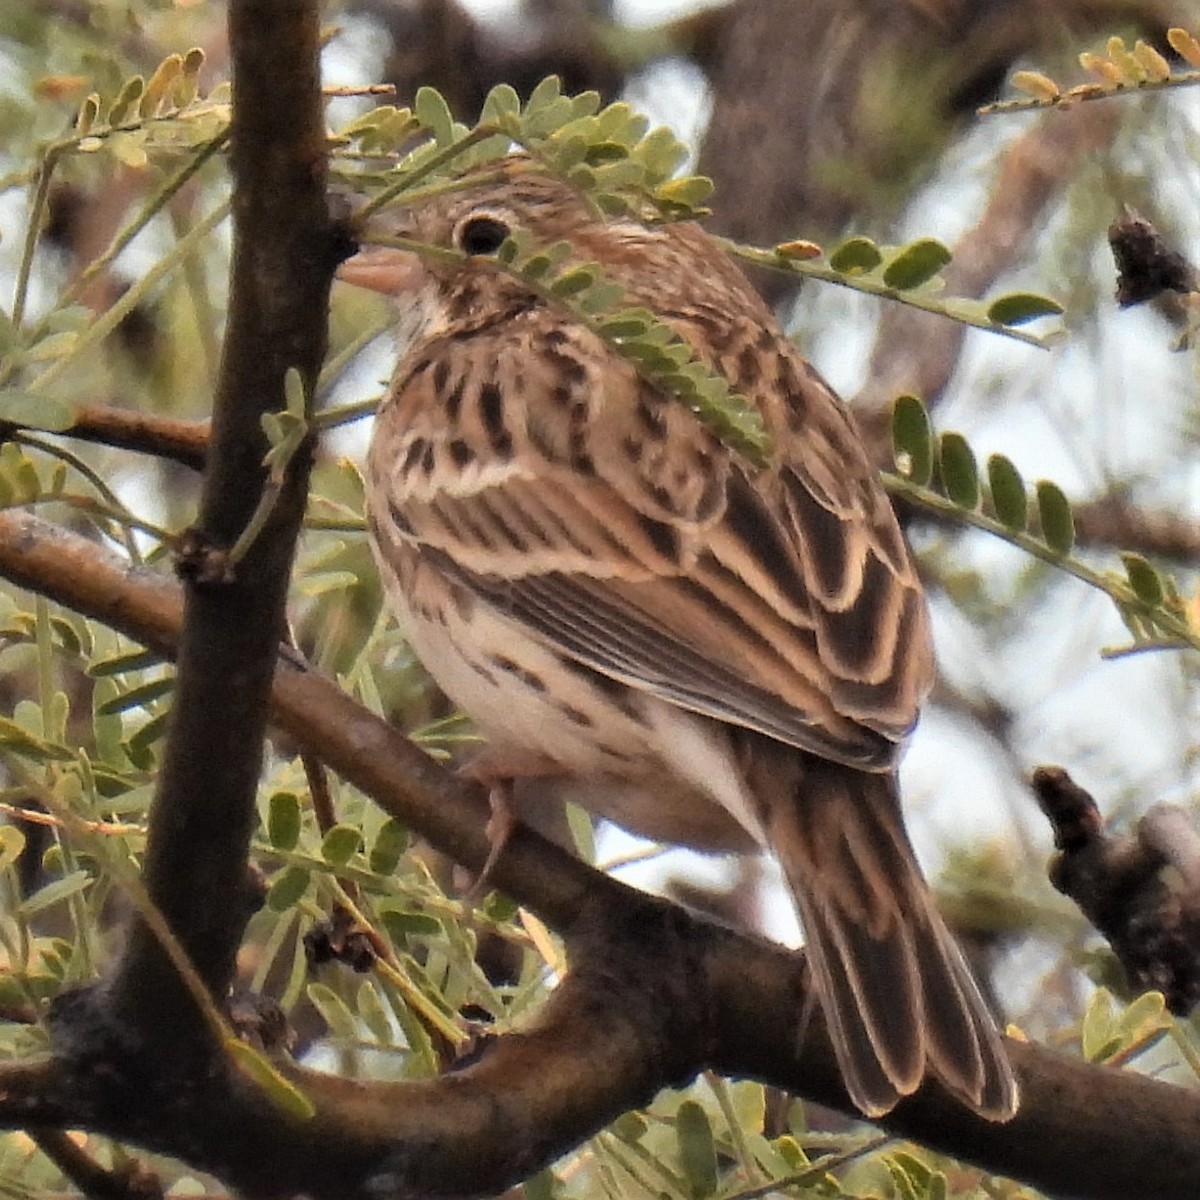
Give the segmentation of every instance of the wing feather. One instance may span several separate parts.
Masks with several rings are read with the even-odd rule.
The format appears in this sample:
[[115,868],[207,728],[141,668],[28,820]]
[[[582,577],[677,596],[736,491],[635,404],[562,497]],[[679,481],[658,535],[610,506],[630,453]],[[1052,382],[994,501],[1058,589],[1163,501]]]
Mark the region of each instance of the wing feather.
[[[373,443],[369,470],[403,521],[403,536],[437,568],[547,643],[604,674],[680,705],[861,769],[888,770],[929,684],[928,639],[921,591],[890,509],[843,411],[815,376],[792,363],[782,341],[780,371],[797,391],[789,408],[763,403],[778,446],[777,463],[754,472],[733,459],[682,405],[666,398],[582,330],[554,322],[553,356],[537,353],[551,316],[535,308],[497,335],[489,357],[477,332],[467,347],[448,338],[426,356],[449,361],[448,377],[459,380],[451,422],[439,405],[434,371],[417,369],[397,379]],[[493,364],[485,379],[471,367],[483,357]]]

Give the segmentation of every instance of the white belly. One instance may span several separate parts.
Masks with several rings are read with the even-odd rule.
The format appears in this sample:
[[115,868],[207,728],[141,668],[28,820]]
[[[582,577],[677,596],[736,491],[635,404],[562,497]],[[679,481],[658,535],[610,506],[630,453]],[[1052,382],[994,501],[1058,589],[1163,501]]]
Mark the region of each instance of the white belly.
[[511,773],[535,777],[521,789],[526,797],[572,801],[643,836],[708,850],[747,850],[766,841],[754,805],[719,723],[600,676],[535,640],[484,602],[472,601],[468,619],[454,604],[423,604],[418,582],[415,604],[390,587],[398,615],[414,652],[447,696],[473,719],[499,763],[512,763]]

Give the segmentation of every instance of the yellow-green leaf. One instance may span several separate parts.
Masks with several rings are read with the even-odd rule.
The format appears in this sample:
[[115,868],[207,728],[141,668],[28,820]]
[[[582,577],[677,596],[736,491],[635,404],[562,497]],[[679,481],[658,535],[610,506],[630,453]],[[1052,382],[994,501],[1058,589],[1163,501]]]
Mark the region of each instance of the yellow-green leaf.
[[393,874],[409,844],[409,833],[404,825],[392,818],[388,818],[381,827],[372,845],[369,858],[370,869],[375,874],[385,876]]
[[75,408],[63,402],[43,395],[11,389],[0,392],[0,422],[48,432],[63,432],[73,427],[76,417]]
[[310,1119],[316,1114],[315,1106],[304,1092],[280,1073],[262,1054],[246,1043],[231,1037],[224,1042],[226,1050],[239,1071],[258,1085],[276,1107],[294,1117],[304,1120]]
[[1005,294],[991,301],[987,309],[987,316],[990,321],[998,325],[1015,326],[1042,317],[1062,314],[1064,310],[1061,304],[1052,298],[1034,293],[1014,292]]
[[292,851],[298,843],[301,829],[301,816],[299,799],[294,793],[279,791],[272,794],[268,803],[268,836],[272,846],[279,850]]
[[272,912],[285,912],[299,902],[307,890],[310,882],[310,873],[307,869],[297,866],[290,866],[274,877],[265,901]]
[[1057,84],[1051,79],[1040,72],[1028,71],[1017,71],[1013,75],[1011,80],[1013,87],[1031,94],[1040,100],[1050,102],[1058,100],[1061,94]]
[[689,209],[699,209],[713,192],[714,186],[711,180],[707,176],[692,175],[669,181],[659,186],[655,192],[655,196],[660,202]]
[[680,1106],[675,1118],[675,1126],[681,1166],[691,1194],[696,1200],[716,1194],[718,1182],[716,1148],[709,1118],[702,1107],[694,1100],[686,1100]]
[[855,236],[844,241],[832,250],[829,257],[830,267],[841,274],[855,274],[868,272],[875,269],[882,261],[883,255],[879,248],[871,239],[861,236]]
[[423,86],[418,89],[414,104],[414,112],[421,125],[430,131],[439,147],[449,146],[453,139],[453,118],[446,101],[435,88]]
[[930,281],[951,259],[951,253],[944,244],[934,238],[922,238],[910,243],[899,250],[884,269],[883,279],[888,286],[901,290],[912,290]]
[[325,834],[322,843],[321,853],[326,862],[336,866],[345,865],[359,849],[362,843],[361,835],[358,829],[348,825],[336,825]]
[[1117,1048],[1115,1002],[1108,989],[1101,987],[1096,992],[1086,1008],[1080,1029],[1081,1051],[1085,1060],[1091,1062],[1101,1061]]
[[5,870],[16,862],[23,851],[26,841],[25,836],[19,828],[10,824],[0,825],[0,871]]

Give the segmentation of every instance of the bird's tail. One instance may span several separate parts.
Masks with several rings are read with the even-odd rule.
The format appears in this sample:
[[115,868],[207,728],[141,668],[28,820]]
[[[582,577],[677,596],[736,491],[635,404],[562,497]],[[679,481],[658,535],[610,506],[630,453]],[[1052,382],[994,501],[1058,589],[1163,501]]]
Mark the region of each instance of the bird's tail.
[[982,1116],[999,1121],[1010,1119],[1018,1105],[1017,1085],[1001,1037],[955,941],[937,911],[903,826],[894,776],[868,773],[805,755],[799,774],[785,770],[792,797],[763,805],[769,837],[799,909],[815,986],[850,1096],[867,1116],[883,1115],[933,1073],[949,1091]]

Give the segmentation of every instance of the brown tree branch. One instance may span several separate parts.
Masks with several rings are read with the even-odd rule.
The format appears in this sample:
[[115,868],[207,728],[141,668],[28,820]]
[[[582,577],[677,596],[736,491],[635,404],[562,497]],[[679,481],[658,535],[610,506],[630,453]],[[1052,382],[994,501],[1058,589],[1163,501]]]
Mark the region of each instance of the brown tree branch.
[[[234,237],[229,318],[194,544],[219,557],[238,541],[257,509],[267,483],[262,415],[285,408],[284,375],[294,367],[311,388],[325,353],[328,295],[335,262],[325,195],[326,139],[319,79],[319,6],[311,0],[232,0],[229,10],[233,84],[231,140]],[[295,542],[304,513],[311,446],[294,456],[264,525],[234,569],[216,585],[196,576],[187,583],[172,719],[148,831],[143,879],[150,898],[212,993],[222,999],[234,975],[236,952],[252,905],[246,867],[275,654],[284,628],[284,609]],[[153,931],[135,916],[122,958],[104,993],[107,1010],[151,1059],[163,1056],[182,1069],[191,1055],[206,1057],[211,1049],[190,997]]]
[[210,439],[210,421],[186,420],[99,404],[82,405],[75,410],[73,423],[64,434],[79,440],[132,451],[176,462],[196,470],[203,469]]
[[[89,1012],[59,1014],[56,1040],[64,1061],[45,1077],[50,1096],[38,1105],[29,1067],[21,1067],[21,1089],[0,1069],[0,1123],[79,1123],[183,1158],[251,1193],[301,1191],[319,1197],[489,1194],[533,1170],[662,1086],[681,1083],[706,1066],[769,1083],[844,1109],[849,1107],[818,1019],[801,1042],[796,1030],[806,999],[802,957],[745,935],[717,928],[601,875],[525,828],[518,829],[494,867],[494,883],[570,937],[574,968],[533,1029],[496,1040],[473,1067],[427,1083],[366,1085],[287,1067],[318,1110],[310,1122],[286,1116],[248,1083],[222,1072],[189,1081],[187,1105],[164,1104],[153,1075],[127,1076],[118,1040],[97,1060],[95,1036],[77,1036]],[[883,1127],[1045,1189],[1085,1197],[1173,1198],[1200,1190],[1200,1160],[1189,1134],[1200,1117],[1196,1094],[1121,1071],[1086,1065],[1034,1046],[1011,1045],[1024,1095],[1021,1113],[1008,1126],[983,1122],[930,1086],[895,1110]],[[281,659],[271,695],[276,724],[396,816],[467,867],[478,871],[488,855],[486,800],[323,677]],[[179,587],[28,514],[0,512],[0,575],[108,624],[169,656],[180,625]]]
[[1060,767],[1039,767],[1031,777],[1035,795],[1053,830],[1056,853],[1048,867],[1052,885],[1075,902],[1091,924],[1107,939],[1136,991],[1156,990],[1164,994],[1169,1011],[1185,1017],[1200,999],[1200,839],[1190,815],[1179,807],[1160,803],[1149,807],[1129,834],[1119,835],[1108,830],[1093,798]]
[[132,1163],[111,1170],[101,1166],[65,1132],[55,1129],[33,1127],[29,1131],[40,1149],[79,1190],[87,1200],[161,1200],[163,1193],[161,1182],[154,1174]]

